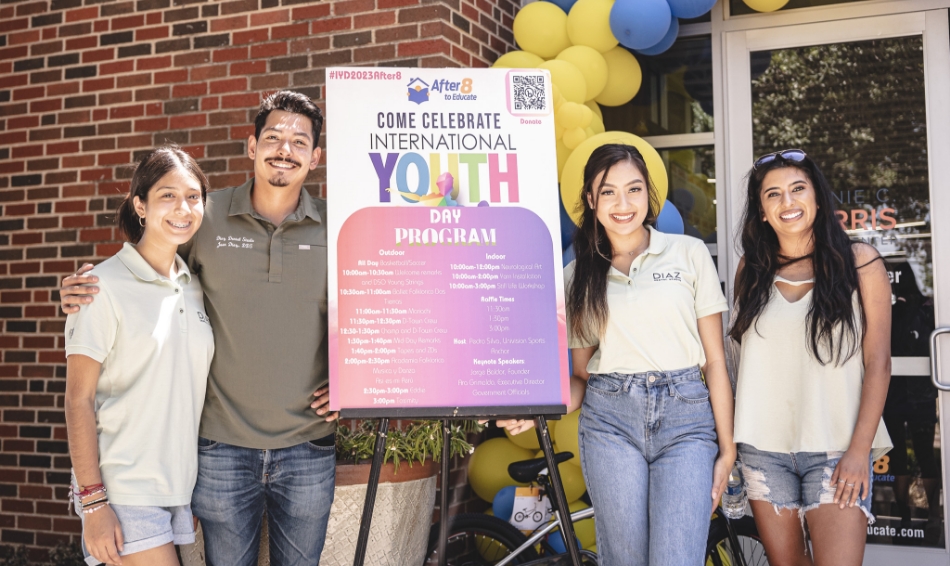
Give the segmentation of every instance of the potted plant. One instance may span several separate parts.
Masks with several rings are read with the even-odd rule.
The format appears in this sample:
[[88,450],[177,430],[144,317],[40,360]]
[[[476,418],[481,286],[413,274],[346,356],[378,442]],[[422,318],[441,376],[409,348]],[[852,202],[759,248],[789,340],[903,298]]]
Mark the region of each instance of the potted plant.
[[[400,566],[423,563],[435,500],[438,469],[442,454],[442,421],[438,420],[407,421],[406,426],[391,428],[387,434],[385,457],[378,488],[365,564],[383,566]],[[367,420],[349,426],[341,424],[336,433],[336,486],[327,531],[326,543],[319,562],[323,566],[350,566],[353,561],[377,431],[377,421]],[[469,455],[475,448],[466,440],[469,433],[481,431],[483,427],[474,421],[451,421],[450,426],[450,453],[452,457]],[[196,543],[181,548],[184,566],[204,566],[203,542],[200,536]],[[269,566],[267,524],[265,518],[260,547],[259,566]]]

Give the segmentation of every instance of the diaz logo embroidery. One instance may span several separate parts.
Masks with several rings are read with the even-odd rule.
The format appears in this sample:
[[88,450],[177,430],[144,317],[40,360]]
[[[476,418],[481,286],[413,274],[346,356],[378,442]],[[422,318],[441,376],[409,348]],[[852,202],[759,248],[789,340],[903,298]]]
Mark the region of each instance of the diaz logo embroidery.
[[224,247],[249,249],[254,247],[254,239],[246,237],[222,236],[219,235],[215,237],[216,243],[216,249]]
[[681,272],[658,273],[654,272],[653,275],[653,281],[682,281]]

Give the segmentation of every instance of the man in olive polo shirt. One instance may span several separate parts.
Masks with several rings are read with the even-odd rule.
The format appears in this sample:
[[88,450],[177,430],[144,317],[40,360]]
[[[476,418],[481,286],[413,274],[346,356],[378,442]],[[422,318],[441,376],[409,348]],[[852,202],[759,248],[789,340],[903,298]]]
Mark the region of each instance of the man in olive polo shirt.
[[[263,511],[268,513],[271,561],[283,565],[317,564],[324,542],[335,478],[334,434],[337,414],[328,412],[327,255],[325,201],[311,197],[302,186],[309,171],[316,168],[322,154],[317,142],[324,121],[319,110],[307,96],[283,90],[266,98],[255,121],[255,134],[248,139],[248,156],[254,162],[254,178],[241,186],[209,193],[202,225],[193,240],[178,251],[200,278],[205,295],[205,305],[214,333],[216,352],[212,362],[198,440],[199,472],[192,502],[193,513],[202,521],[208,566],[256,565]],[[64,280],[61,302],[66,313],[91,300],[96,287],[79,285],[94,283],[96,278],[82,276],[86,268]]]

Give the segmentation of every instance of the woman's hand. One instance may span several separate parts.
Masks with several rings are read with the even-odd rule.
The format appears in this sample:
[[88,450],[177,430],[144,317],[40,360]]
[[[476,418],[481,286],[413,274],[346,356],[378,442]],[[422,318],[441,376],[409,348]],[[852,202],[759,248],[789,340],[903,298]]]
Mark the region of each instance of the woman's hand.
[[729,476],[734,466],[736,458],[736,450],[733,446],[732,450],[720,450],[720,454],[714,464],[712,488],[711,496],[714,506],[718,505],[719,499],[726,490]]
[[839,504],[839,508],[853,507],[857,500],[867,497],[870,487],[869,452],[853,449],[848,449],[839,461],[831,477],[831,482],[835,487],[834,503]]
[[535,421],[531,419],[512,419],[508,420],[500,420],[496,421],[496,426],[499,428],[505,428],[510,434],[515,435],[519,434],[522,432],[529,430],[535,426]]
[[84,522],[83,536],[86,548],[93,557],[103,563],[121,565],[122,563],[119,553],[123,551],[124,543],[121,527],[113,510],[109,505],[104,505],[104,507],[93,512],[85,515]]

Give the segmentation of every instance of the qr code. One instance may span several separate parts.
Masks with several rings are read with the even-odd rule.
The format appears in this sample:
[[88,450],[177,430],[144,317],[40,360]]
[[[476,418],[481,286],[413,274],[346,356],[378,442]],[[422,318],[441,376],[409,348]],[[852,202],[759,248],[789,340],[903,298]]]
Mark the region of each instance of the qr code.
[[545,75],[514,75],[512,78],[512,85],[513,107],[514,111],[542,111],[546,110],[545,89]]

